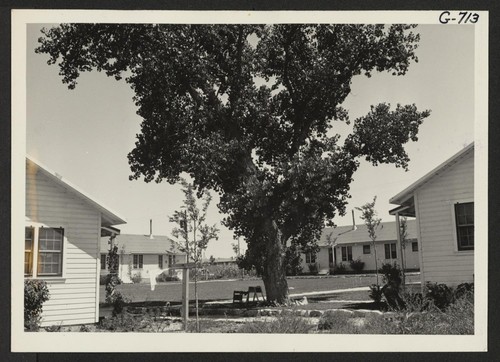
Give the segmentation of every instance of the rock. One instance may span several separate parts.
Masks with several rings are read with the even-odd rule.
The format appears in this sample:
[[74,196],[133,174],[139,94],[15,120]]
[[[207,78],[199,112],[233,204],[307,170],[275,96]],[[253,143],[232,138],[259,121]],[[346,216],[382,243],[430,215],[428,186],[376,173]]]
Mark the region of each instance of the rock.
[[309,317],[321,317],[323,315],[323,311],[313,310],[312,309],[309,313]]

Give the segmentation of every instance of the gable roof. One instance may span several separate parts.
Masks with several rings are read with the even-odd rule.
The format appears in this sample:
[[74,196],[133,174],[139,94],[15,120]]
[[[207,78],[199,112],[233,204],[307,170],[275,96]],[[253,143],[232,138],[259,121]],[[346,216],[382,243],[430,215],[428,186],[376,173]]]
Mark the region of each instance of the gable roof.
[[[159,236],[155,235],[151,239],[149,235],[135,234],[121,234],[116,236],[115,242],[118,247],[118,253],[123,250],[125,254],[171,254],[183,255],[185,254],[178,250],[172,242],[167,236]],[[100,253],[107,253],[109,249],[109,243],[108,245],[109,238],[103,237],[101,241]],[[174,249],[171,248],[174,245]]]
[[48,178],[56,184],[63,188],[73,195],[82,200],[97,210],[101,213],[101,226],[108,226],[126,223],[125,219],[121,217],[115,212],[111,211],[108,207],[105,207],[102,203],[97,201],[97,200],[81,190],[77,187],[66,180],[63,180],[62,176],[50,170],[39,162],[27,156],[26,161],[27,166],[43,173]]
[[[322,232],[318,245],[321,246],[329,246],[328,236],[331,235],[330,239],[338,245],[342,244],[365,243],[371,242],[366,225],[362,223],[362,225],[357,226],[356,230],[352,230],[352,226],[342,226],[334,228],[325,228]],[[397,241],[396,226],[396,221],[392,222],[381,222],[379,227],[376,233],[377,237],[376,242],[393,241]],[[416,239],[416,225],[415,220],[407,220],[408,230],[408,239]]]
[[460,161],[474,152],[474,142],[473,142],[467,146],[444,162],[425,175],[390,199],[389,202],[393,204],[401,205],[410,198],[417,189],[421,187],[428,182],[433,178],[441,174]]

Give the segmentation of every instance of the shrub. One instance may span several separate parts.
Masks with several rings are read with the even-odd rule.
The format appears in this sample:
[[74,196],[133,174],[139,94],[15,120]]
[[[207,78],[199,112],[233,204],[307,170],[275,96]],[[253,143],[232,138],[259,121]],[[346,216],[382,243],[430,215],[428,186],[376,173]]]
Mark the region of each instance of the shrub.
[[131,279],[134,284],[136,284],[141,283],[142,279],[142,275],[140,271],[131,276]]
[[399,309],[404,308],[404,302],[400,295],[400,291],[402,282],[402,271],[396,263],[392,264],[387,263],[383,264],[379,271],[383,276],[383,280],[385,284],[382,289],[382,292],[386,300],[389,307],[393,309]]
[[127,332],[131,332],[139,330],[141,326],[142,317],[137,318],[126,313],[122,313],[111,318],[106,318],[102,319],[98,328],[110,331]]
[[384,263],[380,269],[379,268],[379,272],[383,275],[383,280],[385,284],[389,284],[398,289],[398,291],[402,283],[402,274],[401,270],[397,264]]
[[337,274],[345,274],[346,272],[346,266],[342,263],[341,263],[336,266],[334,266],[334,273]]
[[351,334],[360,333],[360,329],[357,328],[354,323],[353,314],[339,311],[326,311],[322,316],[319,321],[318,330],[326,330],[341,334]]
[[358,273],[362,271],[364,267],[365,263],[358,258],[358,259],[350,261],[350,266],[352,270]]
[[457,299],[461,298],[465,296],[473,296],[474,290],[474,284],[472,283],[463,283],[459,285],[455,288],[454,294],[454,298]]
[[450,305],[453,301],[454,297],[453,292],[446,284],[440,284],[427,282],[426,287],[426,298],[432,301],[435,306],[441,310],[443,310]]
[[115,291],[111,297],[110,300],[111,300],[111,304],[113,307],[112,316],[116,316],[122,313],[124,308],[124,307],[128,301],[129,300],[125,299],[121,293],[117,291]]
[[157,276],[156,279],[157,282],[165,282],[178,281],[180,280],[178,276],[176,275],[169,275],[164,272]]
[[378,304],[381,302],[382,296],[383,295],[382,290],[379,285],[373,284],[370,287],[369,297],[374,300],[374,302]]
[[316,263],[311,263],[309,264],[308,265],[308,266],[310,274],[314,274],[314,275],[318,273],[318,264]]
[[285,272],[287,276],[292,276],[299,275],[302,271],[301,260],[301,256],[296,247],[293,243],[290,247],[286,248],[285,255]]
[[240,328],[237,332],[244,333],[296,333],[305,334],[310,332],[314,327],[306,321],[308,319],[289,313],[283,312],[282,314],[277,316],[275,320],[258,321],[247,323]]
[[210,273],[210,277],[216,279],[233,279],[241,277],[241,270],[237,265],[233,264],[230,264],[226,265],[215,265],[207,266],[207,269]]
[[37,331],[39,328],[41,318],[41,314],[43,310],[43,305],[50,297],[48,288],[46,282],[41,280],[28,279],[24,281],[24,327],[31,331]]

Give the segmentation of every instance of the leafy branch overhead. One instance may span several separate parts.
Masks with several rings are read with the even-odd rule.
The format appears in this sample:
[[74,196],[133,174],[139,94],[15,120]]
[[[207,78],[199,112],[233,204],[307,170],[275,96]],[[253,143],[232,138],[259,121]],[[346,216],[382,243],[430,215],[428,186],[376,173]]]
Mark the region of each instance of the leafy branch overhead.
[[[391,163],[407,170],[409,159],[404,147],[409,140],[416,141],[418,128],[430,111],[418,111],[414,105],[398,105],[394,110],[387,104],[374,105],[366,116],[354,120],[351,133],[342,141],[335,126],[340,122],[350,123],[348,111],[341,106],[350,92],[353,77],[361,75],[370,76],[374,72],[388,72],[397,76],[406,74],[412,62],[417,61],[416,51],[419,40],[411,25],[278,24],[272,25],[70,24],[64,24],[45,31],[36,52],[49,54],[49,64],[58,64],[63,82],[73,89],[80,73],[96,69],[118,79],[124,77],[135,93],[134,100],[142,122],[135,146],[128,156],[133,179],[175,183],[183,172],[189,174],[198,193],[211,189],[220,195],[219,209],[226,214],[225,225],[244,237],[249,246],[244,258],[263,272],[266,287],[279,284],[281,299],[287,285],[284,279],[283,249],[288,242],[301,247],[313,247],[325,222],[331,222],[337,214],[343,214],[349,194],[349,185],[362,157],[374,164]],[[269,273],[282,275],[274,282]]]

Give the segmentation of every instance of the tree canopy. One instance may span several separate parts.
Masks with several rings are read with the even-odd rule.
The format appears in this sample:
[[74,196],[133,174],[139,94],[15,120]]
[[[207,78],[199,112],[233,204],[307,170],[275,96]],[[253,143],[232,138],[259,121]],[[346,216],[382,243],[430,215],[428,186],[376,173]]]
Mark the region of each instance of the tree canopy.
[[268,299],[283,301],[287,292],[283,261],[287,242],[302,247],[312,247],[325,223],[344,213],[352,177],[362,157],[374,164],[389,163],[407,169],[409,158],[403,147],[409,140],[416,141],[418,128],[430,111],[418,111],[415,105],[398,105],[393,109],[387,104],[373,105],[368,114],[353,121],[351,134],[343,139],[334,129],[337,122],[350,123],[348,111],[341,106],[351,90],[351,80],[355,76],[387,71],[394,75],[405,75],[411,62],[418,60],[415,52],[420,38],[411,25],[333,25],[329,24],[253,25],[80,24],[64,24],[44,32],[36,52],[49,54],[49,64],[58,63],[63,82],[74,89],[79,73],[96,69],[118,79],[124,77],[135,93],[134,99],[142,122],[135,146],[128,156],[133,179],[175,183],[183,172],[190,175],[198,192],[211,188],[220,195],[219,209],[226,214],[225,225],[246,239],[249,246],[244,259],[264,276]]

